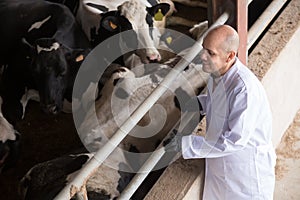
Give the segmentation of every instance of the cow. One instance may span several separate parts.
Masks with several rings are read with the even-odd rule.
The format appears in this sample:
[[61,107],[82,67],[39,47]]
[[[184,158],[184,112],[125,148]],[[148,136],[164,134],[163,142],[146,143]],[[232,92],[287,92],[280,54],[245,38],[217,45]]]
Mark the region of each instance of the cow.
[[[88,162],[93,155],[93,153],[76,153],[59,157],[55,159],[40,163],[32,167],[22,178],[19,185],[19,192],[22,200],[51,200],[77,175],[79,170]],[[83,187],[86,192],[83,197],[88,197],[88,199],[106,199],[108,200],[117,198],[132,178],[134,174],[124,160],[122,153],[118,153],[113,155],[109,163],[104,163],[96,169],[94,173],[89,177],[86,183]]]
[[[201,65],[193,62],[188,65],[175,81],[167,93],[162,96],[158,101],[161,105],[151,110],[138,124],[142,126],[148,126],[147,128],[137,127],[130,134],[112,154],[95,172],[92,176],[87,178],[87,183],[81,188],[86,189],[88,199],[113,199],[118,197],[120,193],[132,178],[132,172],[136,172],[140,167],[137,159],[129,161],[131,152],[140,153],[152,151],[176,122],[180,118],[182,101],[188,99],[199,92],[204,85],[208,75],[201,71]],[[132,69],[120,66],[111,66],[109,74],[113,75],[106,81],[100,93],[100,97],[95,103],[95,108],[97,117],[97,121],[92,121],[93,110],[87,110],[87,115],[78,130],[81,138],[90,152],[94,152],[104,145],[115,145],[107,141],[123,122],[128,118],[131,113],[153,90],[172,69],[181,58],[182,55],[179,55],[162,65],[154,65],[150,67],[146,65]],[[90,158],[92,154],[75,154],[62,157],[36,165],[22,178],[20,186],[24,199],[51,199],[77,174],[77,170],[81,168]],[[87,91],[86,95],[95,95],[94,91]],[[160,115],[164,116],[166,113],[168,118],[161,118]],[[147,136],[144,139],[139,136]],[[142,135],[137,134],[144,131]],[[95,90],[95,86],[90,86]],[[158,126],[159,130],[154,129]]]
[[[41,109],[47,113],[56,114],[62,110],[64,97],[71,101],[72,88],[77,72],[83,60],[90,50],[90,44],[87,38],[81,29],[77,24],[75,18],[71,12],[66,6],[41,0],[4,0],[0,2],[0,16],[2,20],[0,27],[1,42],[0,57],[0,64],[8,64],[7,70],[3,72],[4,86],[14,85],[14,91],[10,88],[4,89],[3,104],[3,116],[16,110],[17,105],[6,105],[14,101],[19,101],[26,89],[36,89],[39,93]],[[16,113],[14,117],[19,119],[20,113]]]
[[106,0],[80,0],[80,4],[76,16],[76,18],[90,40],[95,46],[112,35],[118,33],[128,30],[134,30],[129,43],[127,38],[123,38],[120,41],[124,43],[128,46],[133,43],[135,37],[137,37],[138,43],[137,49],[135,52],[140,58],[143,63],[148,63],[151,61],[161,61],[161,56],[157,49],[159,43],[160,33],[158,29],[154,27],[155,23],[164,19],[164,15],[166,15],[170,9],[170,5],[167,3],[159,3],[155,1],[123,0],[110,1]]
[[[153,65],[149,66],[145,65],[131,70],[125,67],[121,67],[115,70],[110,78],[105,84],[100,93],[100,97],[95,103],[95,107],[87,111],[85,118],[77,129],[80,137],[86,148],[92,151],[101,147],[107,141],[130,116],[131,114],[148,95],[156,88],[166,75],[171,71],[173,66],[180,60],[181,56],[179,55],[162,65]],[[198,93],[199,88],[203,89],[205,85],[208,75],[201,70],[201,64],[190,63],[185,70],[176,80],[163,96],[161,96],[157,102],[144,117],[140,120],[138,124],[120,144],[120,148],[130,152],[131,151],[142,153],[148,153],[153,151],[180,118],[181,114],[180,106],[185,101]],[[75,111],[74,115],[75,121],[78,116]],[[94,121],[94,115],[98,116]]]

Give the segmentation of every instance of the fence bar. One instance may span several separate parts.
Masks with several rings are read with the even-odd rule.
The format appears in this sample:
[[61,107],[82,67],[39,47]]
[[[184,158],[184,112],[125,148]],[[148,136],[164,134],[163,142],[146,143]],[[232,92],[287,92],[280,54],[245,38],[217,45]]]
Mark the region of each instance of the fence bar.
[[247,4],[248,4],[249,7],[249,4],[254,0],[248,0]]
[[248,32],[248,36],[247,49],[249,50],[257,39],[266,28],[271,21],[283,6],[287,1],[288,0],[273,0],[263,13],[256,21],[251,27],[249,31]]
[[[147,176],[155,166],[160,160],[164,154],[165,152],[163,148],[162,149],[160,144],[157,149],[155,151],[144,164],[140,169],[139,171],[130,182],[123,191],[118,199],[119,200],[129,200],[130,198],[142,183]],[[216,20],[208,30],[209,30],[214,27],[221,24],[225,24],[229,17],[229,13],[224,13]],[[187,116],[185,112],[182,118],[184,120],[180,120],[175,124],[174,128],[179,126],[180,122],[183,124],[182,127],[188,126],[187,125],[193,117],[195,115],[188,114]],[[200,41],[202,41],[205,34],[205,32],[199,40]],[[181,132],[181,128],[177,131]],[[168,137],[167,135],[166,138]]]
[[[100,149],[96,153],[87,163],[80,171],[76,177],[68,184],[64,188],[55,198],[55,200],[66,200],[72,198],[75,194],[83,189],[87,180],[93,173],[104,161],[113,151],[115,149],[110,147],[112,143],[116,148],[130,131],[139,121],[154,104],[164,93],[171,85],[172,83],[177,77],[185,68],[196,56],[202,48],[203,37],[201,37],[192,47],[190,51],[181,59],[171,71],[164,79],[159,86],[156,87],[152,92],[134,112],[133,112],[131,117],[127,119],[106,144]],[[229,12],[224,12],[219,18],[219,20],[214,23],[216,25],[225,23],[229,16]]]
[[[119,200],[129,200],[130,198],[142,183],[147,176],[160,160],[165,153],[164,148],[162,148],[162,142],[146,161],[123,191],[122,192],[118,199]],[[196,114],[187,114],[185,112],[182,118],[184,120],[178,120],[178,121],[170,132],[165,138],[163,141],[167,138],[168,138],[173,129],[174,129],[180,125],[182,125],[183,129],[186,125],[187,126],[190,121],[195,115]],[[182,132],[182,129],[178,129],[178,132]]]

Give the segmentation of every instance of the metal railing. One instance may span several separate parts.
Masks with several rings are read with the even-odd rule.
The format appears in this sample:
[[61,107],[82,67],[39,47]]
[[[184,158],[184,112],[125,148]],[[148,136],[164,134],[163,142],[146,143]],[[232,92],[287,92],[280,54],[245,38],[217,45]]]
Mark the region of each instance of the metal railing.
[[[280,10],[288,0],[273,0],[270,4],[255,22],[251,27],[248,32],[248,36],[247,49],[249,50],[255,42],[267,27]],[[248,0],[248,6],[252,1],[252,0]]]
[[[116,148],[121,142],[134,127],[145,114],[164,93],[170,86],[175,79],[194,58],[200,51],[202,48],[203,35],[192,47],[188,53],[180,60],[174,68],[164,79],[158,87],[153,90],[153,91],[133,113],[131,117],[122,124],[109,141],[108,144],[99,149],[94,156],[80,171],[76,177],[55,197],[55,200],[64,200],[72,198],[75,194],[79,198],[86,199],[85,184],[87,180],[93,173],[115,149],[110,147],[112,143]],[[249,50],[260,35],[287,1],[288,0],[273,0],[269,6],[248,31],[248,36],[247,49]],[[165,152],[162,147],[154,152],[144,164],[129,184],[120,195],[119,200],[126,200],[130,198],[150,172],[159,161]],[[208,30],[218,25],[223,24],[229,19],[229,12],[224,12],[210,27]],[[253,0],[248,0],[248,7],[250,3]]]
[[[127,119],[106,144],[100,149],[96,153],[86,164],[80,171],[76,177],[61,190],[59,194],[55,198],[55,200],[64,200],[72,198],[75,195],[77,195],[79,199],[87,199],[85,189],[85,184],[88,179],[93,173],[105,160],[115,149],[110,147],[112,143],[116,148],[121,142],[134,127],[139,121],[154,104],[166,91],[170,87],[172,83],[191,61],[198,55],[202,48],[203,35],[191,48],[189,52],[178,62],[174,68],[152,92],[132,114],[130,118]],[[129,186],[121,196],[120,199],[129,199],[137,187],[137,183],[141,183],[143,179],[148,175],[146,174],[142,174],[134,178],[135,184],[130,184]],[[225,11],[218,19],[214,24],[212,24],[208,30],[218,25],[223,24],[227,21],[229,17],[229,13]],[[159,155],[151,156],[151,160],[147,161],[148,164],[143,166],[143,168],[151,168],[154,163],[158,162],[158,158],[165,152],[159,151]]]
[[[139,171],[123,191],[118,199],[119,200],[128,200],[134,193],[142,183],[143,181],[155,166],[160,160],[164,154],[165,152],[161,146],[161,144],[144,164],[140,169]],[[229,13],[225,12],[224,14],[219,17],[215,23],[211,25],[209,29],[206,32],[218,25],[225,24],[229,17]],[[174,127],[178,127],[180,123],[183,130],[186,126],[187,126],[189,122],[193,117],[193,115],[183,115],[182,120],[183,118],[182,122],[180,119]],[[194,45],[202,44],[204,33],[201,38],[196,42],[199,43]],[[197,54],[199,53],[202,48],[201,49],[197,48]],[[182,129],[178,129],[179,132],[182,132]],[[191,51],[193,50],[192,48]]]

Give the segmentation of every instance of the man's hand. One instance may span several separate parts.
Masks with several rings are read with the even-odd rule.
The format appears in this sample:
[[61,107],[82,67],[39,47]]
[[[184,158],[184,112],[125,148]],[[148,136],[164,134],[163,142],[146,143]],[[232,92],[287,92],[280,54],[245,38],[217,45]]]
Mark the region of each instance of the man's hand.
[[181,143],[183,135],[180,133],[176,131],[178,130],[174,129],[172,134],[171,134],[169,138],[164,141],[163,144],[164,147],[166,152],[180,152],[182,148],[181,145]]

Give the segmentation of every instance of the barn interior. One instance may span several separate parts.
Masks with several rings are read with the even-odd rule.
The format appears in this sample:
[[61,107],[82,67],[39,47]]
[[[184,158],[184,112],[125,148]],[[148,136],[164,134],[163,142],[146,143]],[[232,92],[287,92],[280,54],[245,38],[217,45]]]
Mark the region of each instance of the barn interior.
[[[276,176],[276,185],[274,199],[296,199],[300,197],[299,183],[300,177],[296,172],[300,166],[299,156],[300,126],[299,122],[300,96],[298,89],[300,70],[296,67],[300,65],[300,0],[276,1],[281,7],[275,11],[268,9],[275,1],[248,0],[246,20],[247,24],[246,37],[247,33],[263,15],[265,11],[274,15],[266,24],[251,46],[247,47],[246,57],[249,68],[258,76],[265,88],[270,101],[274,116],[274,134],[273,143],[276,148],[277,155]],[[15,166],[2,172],[0,176],[0,199],[20,200],[17,190],[19,182],[29,169],[35,165],[68,154],[74,150],[84,147],[77,133],[72,114],[66,113],[61,113],[54,115],[45,114],[40,108],[38,102],[30,101],[26,109],[25,118],[17,123],[15,128],[21,133],[21,154]],[[204,171],[204,159],[184,161],[180,158],[166,168],[151,173],[130,199],[145,199],[149,200],[156,199],[199,199],[202,194]],[[207,0],[198,0],[202,6],[190,6],[184,3],[173,0],[177,11],[171,16],[182,18],[198,23],[209,19],[211,11]],[[189,30],[191,26],[179,25],[170,20],[166,23],[168,28],[190,36]],[[200,123],[195,132],[199,134],[204,134],[203,123]]]

